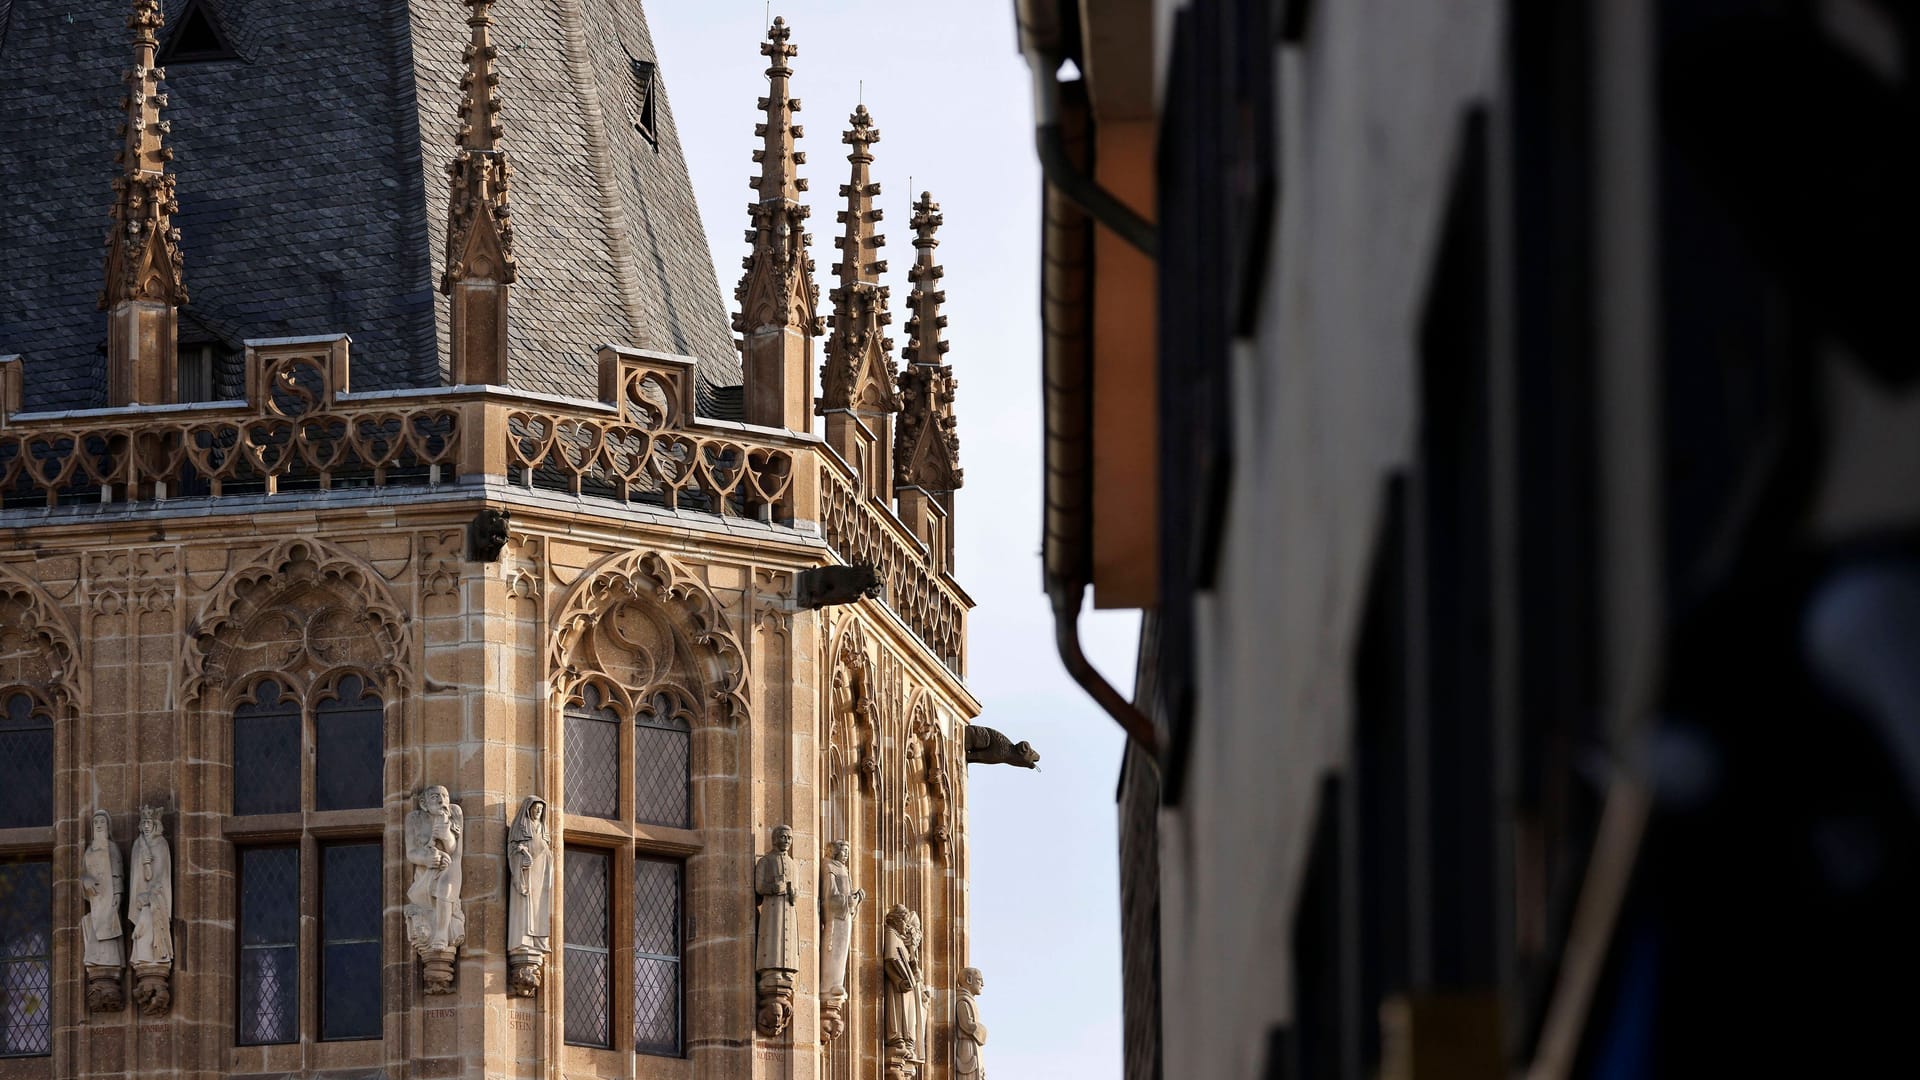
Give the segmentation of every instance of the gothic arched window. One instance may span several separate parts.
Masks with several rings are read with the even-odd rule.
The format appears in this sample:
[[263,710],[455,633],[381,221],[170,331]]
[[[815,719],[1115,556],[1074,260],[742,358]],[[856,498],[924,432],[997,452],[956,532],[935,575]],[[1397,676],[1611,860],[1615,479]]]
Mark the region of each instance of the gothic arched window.
[[[693,709],[691,696],[674,687],[656,687],[635,706],[626,706],[591,681],[581,686],[577,697],[564,711],[566,768],[564,809],[568,812],[615,820],[621,819],[623,802],[630,799],[635,823],[691,828],[690,768]],[[632,791],[624,790],[627,778],[632,777]]]
[[50,1054],[53,995],[51,976],[51,860],[44,857],[0,860],[0,1058]]
[[715,728],[745,720],[745,656],[720,605],[697,575],[660,552],[630,551],[610,556],[574,583],[555,614],[552,740],[560,746],[559,778],[564,800],[559,832],[564,861],[556,1005],[564,1019],[563,1071],[615,1076],[631,1072],[608,1052],[676,1056],[705,1031],[686,1011],[688,966],[686,899],[694,877],[728,873],[703,854],[702,806],[733,805],[740,781],[738,741]]
[[690,784],[690,749],[692,706],[686,695],[676,690],[658,690],[634,712],[635,822],[684,828],[691,827]]
[[278,680],[263,679],[253,687],[252,700],[235,705],[233,735],[234,814],[245,815],[298,811],[301,802],[300,735],[300,703]]
[[343,675],[332,688],[322,693],[315,707],[316,785],[315,810],[330,810],[381,806],[383,787],[383,703],[379,695],[368,689],[357,675]]
[[16,688],[0,693],[0,829],[52,825],[53,728],[51,710],[35,696],[21,689]]
[[[238,834],[244,839],[249,816],[299,814],[303,823],[298,838],[287,843],[283,825],[237,851],[239,914],[236,1042],[245,1045],[301,1042],[303,1022],[316,1025],[307,1037],[323,1040],[379,1038],[381,1032],[380,957],[382,806],[385,794],[385,702],[361,674],[346,672],[312,682],[303,694],[277,675],[258,679],[233,710],[233,806]],[[300,927],[304,919],[317,925],[318,953],[308,957],[303,971]],[[311,813],[353,811],[351,820],[330,813],[323,838],[310,833]],[[300,999],[306,991],[318,995],[314,1019],[304,1022]]]

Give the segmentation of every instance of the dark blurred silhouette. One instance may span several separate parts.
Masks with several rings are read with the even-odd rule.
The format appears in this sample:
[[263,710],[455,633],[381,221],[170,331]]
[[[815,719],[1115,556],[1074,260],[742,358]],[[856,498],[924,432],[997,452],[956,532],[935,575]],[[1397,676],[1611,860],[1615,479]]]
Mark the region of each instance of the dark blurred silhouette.
[[[1353,5],[1294,0],[1018,0],[1046,172],[1047,574],[1066,664],[1131,736],[1119,787],[1128,1077],[1328,1077],[1859,1075],[1901,1069],[1920,956],[1920,177],[1915,162],[1915,5],[1883,0],[1501,0]],[[1098,604],[1146,611],[1134,694],[1127,700],[1079,655],[1074,623],[1089,588]]]

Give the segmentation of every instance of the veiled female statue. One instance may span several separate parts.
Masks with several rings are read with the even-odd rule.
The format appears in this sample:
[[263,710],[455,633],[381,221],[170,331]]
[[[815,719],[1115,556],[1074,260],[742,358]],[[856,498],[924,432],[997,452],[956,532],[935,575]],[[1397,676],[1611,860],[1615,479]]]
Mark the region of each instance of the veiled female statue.
[[550,951],[553,886],[553,854],[545,800],[537,796],[527,796],[509,830],[507,848],[511,885],[508,901],[507,943],[510,966],[510,991],[516,996],[532,996],[540,985],[545,960]]

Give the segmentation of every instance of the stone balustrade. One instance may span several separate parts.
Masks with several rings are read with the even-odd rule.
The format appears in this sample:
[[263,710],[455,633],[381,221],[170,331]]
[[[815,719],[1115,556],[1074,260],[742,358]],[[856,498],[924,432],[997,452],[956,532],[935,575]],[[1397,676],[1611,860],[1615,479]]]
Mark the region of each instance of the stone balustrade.
[[18,412],[22,379],[18,358],[0,358],[0,511],[69,505],[258,496],[343,489],[447,485],[495,478],[512,485],[723,516],[747,516],[770,522],[817,522],[826,542],[845,563],[875,566],[886,589],[885,602],[949,669],[964,669],[964,615],[972,604],[917,537],[887,508],[860,495],[851,468],[810,437],[696,416],[696,374],[691,359],[605,346],[601,351],[601,402],[588,402],[491,386],[443,387],[352,393],[346,336],[249,341],[244,399],[47,413]]

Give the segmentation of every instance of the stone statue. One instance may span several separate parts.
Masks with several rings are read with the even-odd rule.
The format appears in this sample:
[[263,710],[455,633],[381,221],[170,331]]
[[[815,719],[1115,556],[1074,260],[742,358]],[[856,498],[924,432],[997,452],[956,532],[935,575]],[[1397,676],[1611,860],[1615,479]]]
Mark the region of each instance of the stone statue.
[[954,1073],[955,1080],[985,1080],[986,1076],[982,1062],[982,1049],[987,1039],[987,1027],[979,1020],[977,997],[982,992],[984,983],[982,974],[978,968],[966,967],[961,974],[955,1022]]
[[1003,764],[1032,769],[1037,767],[1040,756],[1027,741],[1012,743],[1008,737],[993,728],[972,724],[966,726],[965,737],[966,760],[970,764]]
[[107,812],[97,809],[92,816],[90,838],[83,850],[80,884],[89,909],[81,924],[84,968],[88,979],[87,1002],[91,1011],[116,1011],[124,1007],[121,973],[123,958],[121,903],[125,891],[120,851],[110,836],[111,819]]
[[161,806],[142,807],[139,835],[132,848],[130,862],[132,884],[127,917],[132,926],[130,960],[136,977],[135,999],[147,1015],[162,1015],[170,1005],[170,975],[174,957],[172,930],[173,890],[170,847],[164,835]]
[[791,855],[792,829],[784,824],[775,827],[772,833],[773,850],[756,861],[755,884],[759,912],[755,954],[759,1003],[757,1026],[761,1034],[772,1038],[784,1031],[791,1017],[794,984],[798,966],[797,899],[798,863]]
[[408,813],[405,828],[405,856],[415,868],[404,911],[410,941],[423,963],[424,990],[431,995],[453,993],[453,964],[457,948],[464,943],[465,926],[461,900],[461,838],[464,812],[451,801],[445,786],[424,787],[418,797],[418,809]]
[[510,972],[508,989],[513,996],[533,997],[541,984],[545,960],[550,952],[553,891],[553,855],[545,800],[535,796],[526,797],[508,833],[507,848],[511,887],[508,899],[507,942]]
[[883,937],[882,956],[886,983],[885,1006],[885,1028],[889,1076],[895,1080],[906,1080],[914,1075],[914,1065],[924,1060],[919,1040],[924,1030],[925,990],[920,964],[921,924],[918,914],[900,904],[895,904],[886,915]]
[[843,1007],[848,997],[847,980],[851,941],[858,910],[865,897],[864,890],[853,888],[849,863],[851,845],[845,839],[830,844],[828,861],[823,868],[821,888],[822,919],[824,928],[821,971],[822,1029],[826,1040],[836,1039],[844,1032]]

